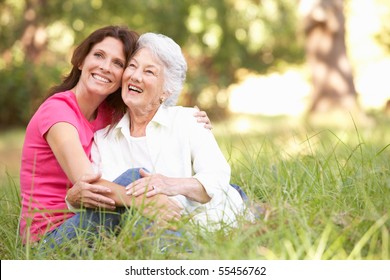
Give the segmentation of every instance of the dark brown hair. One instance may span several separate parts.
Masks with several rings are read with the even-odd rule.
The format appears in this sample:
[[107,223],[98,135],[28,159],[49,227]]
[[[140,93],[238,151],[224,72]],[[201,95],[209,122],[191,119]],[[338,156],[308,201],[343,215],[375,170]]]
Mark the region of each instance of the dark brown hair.
[[[66,91],[74,88],[79,81],[81,74],[79,67],[84,61],[84,60],[93,47],[93,46],[102,41],[107,37],[112,37],[119,40],[123,43],[123,51],[125,55],[126,62],[125,66],[133,53],[139,36],[135,31],[131,31],[127,27],[121,26],[107,26],[102,28],[98,29],[93,32],[80,44],[78,46],[73,53],[71,61],[72,67],[71,72],[64,78],[62,83],[53,87],[49,90],[48,97],[56,93]],[[113,118],[116,119],[121,118],[126,111],[126,106],[123,102],[121,96],[121,87],[113,93],[109,95],[106,99],[107,104],[113,109]]]

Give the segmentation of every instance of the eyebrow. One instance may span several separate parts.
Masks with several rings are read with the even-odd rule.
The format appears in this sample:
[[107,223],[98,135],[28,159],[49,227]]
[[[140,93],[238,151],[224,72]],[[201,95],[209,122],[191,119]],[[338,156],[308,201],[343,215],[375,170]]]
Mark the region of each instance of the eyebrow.
[[[158,70],[163,67],[162,65],[158,64],[148,64],[144,67],[148,68],[152,67],[158,69]],[[133,58],[130,59],[130,61],[134,60],[135,62],[139,64],[138,60],[137,59],[133,57]]]
[[[99,48],[94,49],[93,47],[91,50],[92,51],[99,51],[104,53],[104,54],[108,53],[104,50]],[[119,60],[124,63],[125,63],[125,59],[123,59],[119,57],[118,57],[113,58]]]

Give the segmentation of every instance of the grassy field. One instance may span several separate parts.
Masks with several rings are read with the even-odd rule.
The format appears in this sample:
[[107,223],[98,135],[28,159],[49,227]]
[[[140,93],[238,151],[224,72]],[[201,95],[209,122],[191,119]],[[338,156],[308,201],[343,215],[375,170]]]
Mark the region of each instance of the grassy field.
[[[254,224],[242,222],[238,229],[208,234],[198,232],[197,228],[183,225],[184,229],[192,233],[180,242],[188,242],[194,246],[192,253],[185,252],[186,245],[174,246],[162,254],[157,244],[159,233],[151,236],[139,232],[134,237],[130,234],[136,218],[128,219],[122,232],[117,236],[96,240],[93,247],[85,245],[82,234],[79,239],[59,250],[55,250],[43,255],[33,248],[22,246],[16,234],[19,214],[19,187],[17,179],[18,165],[7,168],[9,172],[1,174],[0,201],[0,259],[202,259],[323,259],[356,259],[369,260],[390,259],[389,233],[390,229],[390,137],[388,131],[388,118],[375,116],[375,124],[362,127],[348,119],[345,126],[329,127],[313,126],[282,117],[270,118],[240,116],[221,124],[215,124],[214,132],[232,168],[232,182],[241,185],[246,191],[264,210],[259,221]],[[2,134],[0,142],[7,146],[20,144],[23,134],[19,131]],[[4,151],[0,150],[3,162]],[[15,151],[14,156],[21,153]]]

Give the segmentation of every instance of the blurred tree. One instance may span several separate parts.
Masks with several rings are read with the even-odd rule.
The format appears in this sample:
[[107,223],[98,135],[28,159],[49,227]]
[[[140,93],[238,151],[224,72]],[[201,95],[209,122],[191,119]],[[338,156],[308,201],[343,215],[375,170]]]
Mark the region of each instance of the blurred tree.
[[237,70],[244,68],[254,72],[263,73],[270,69],[279,70],[289,62],[302,62],[303,58],[302,42],[296,36],[296,7],[293,1],[277,0],[243,0],[239,1],[225,0],[205,0],[201,1],[193,1],[189,8],[189,14],[186,23],[188,38],[184,47],[188,54],[190,65],[189,77],[191,78],[191,86],[188,91],[188,97],[190,101],[197,100],[204,109],[210,108],[209,112],[215,112],[215,117],[222,116],[228,99],[227,93],[223,89],[240,78],[237,74]]
[[347,55],[345,41],[345,31],[344,0],[300,0],[300,8],[303,19],[304,31],[306,36],[305,41],[305,46],[307,61],[309,65],[312,79],[312,88],[311,103],[309,109],[309,114],[320,113],[343,112],[359,113],[359,108],[356,90],[354,84],[351,66]]
[[381,9],[383,12],[381,19],[382,28],[380,32],[375,36],[379,44],[382,45],[390,54],[390,19],[389,21],[390,13],[390,1],[386,0],[375,0],[381,5]]
[[[302,62],[304,57],[303,44],[296,36],[297,17],[296,12],[297,7],[294,1],[284,0],[242,0],[238,1],[228,0],[168,0],[162,1],[154,0],[134,1],[124,0],[115,5],[104,2],[102,10],[109,10],[119,18],[125,19],[129,26],[142,33],[150,31],[163,33],[175,39],[182,47],[188,61],[189,67],[187,85],[180,99],[181,104],[188,106],[198,104],[204,109],[208,110],[213,119],[223,116],[227,107],[228,96],[224,89],[239,78],[235,75],[240,68],[244,68],[257,72],[264,72],[271,68],[278,70],[289,62]],[[129,14],[127,9],[122,8],[127,5],[133,11]]]
[[[181,45],[189,63],[189,70],[186,88],[182,95],[181,104],[193,106],[196,102],[204,109],[209,110],[211,116],[215,117],[225,111],[228,97],[224,89],[238,79],[236,71],[243,68],[258,72],[265,72],[269,69],[278,70],[288,63],[303,62],[302,40],[296,37],[296,2],[287,0],[184,0],[180,1],[174,0],[120,0],[114,1],[92,0],[0,0],[0,100],[7,100],[8,107],[4,103],[0,103],[0,111],[11,111],[7,108],[24,108],[23,117],[16,122],[27,123],[33,102],[38,97],[43,96],[51,85],[60,81],[61,73],[65,74],[69,69],[69,56],[73,47],[92,31],[97,28],[108,24],[127,25],[140,33],[151,31],[165,34],[173,38]],[[11,113],[0,115],[0,125],[10,124],[14,116]],[[25,98],[17,98],[13,91]]]
[[1,86],[0,95],[0,126],[7,126],[24,123],[30,116],[30,112],[34,102],[42,94],[40,93],[42,83],[45,79],[40,80],[38,70],[42,66],[39,64],[41,55],[46,50],[47,38],[45,31],[45,17],[42,11],[44,11],[46,6],[46,1],[42,0],[33,0],[19,1],[17,0],[12,2],[8,1],[0,1],[1,13],[0,52],[1,56],[0,65],[0,82]]
[[[390,53],[390,19],[389,21],[390,15],[390,1],[386,0],[377,0],[377,2],[381,5],[381,9],[383,12],[381,19],[382,27],[379,33],[375,36],[378,43],[389,53]],[[390,116],[390,97],[389,97],[384,105],[384,111],[387,116]],[[390,91],[389,94],[390,96]]]

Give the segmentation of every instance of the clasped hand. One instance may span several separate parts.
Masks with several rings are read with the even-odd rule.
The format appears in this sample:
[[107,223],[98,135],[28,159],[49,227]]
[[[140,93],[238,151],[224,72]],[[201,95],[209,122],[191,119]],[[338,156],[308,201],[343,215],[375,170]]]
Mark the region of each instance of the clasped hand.
[[92,184],[98,182],[101,178],[101,174],[85,174],[68,190],[66,200],[71,204],[73,208],[78,208],[82,207],[96,209],[101,208],[110,210],[114,210],[116,208],[115,201],[111,198],[108,197],[112,192],[109,187],[97,184]]
[[172,183],[173,178],[169,178],[160,174],[151,174],[144,170],[145,169],[140,169],[140,174],[142,178],[137,180],[130,184],[126,188],[126,194],[131,195],[137,197],[141,195],[145,195],[146,197],[150,197],[154,196],[158,194],[164,194],[168,196],[173,196],[178,194],[174,187]]
[[[103,208],[111,210],[115,209],[118,203],[124,204],[120,194],[118,190],[122,190],[125,196],[124,188],[107,181],[100,180],[101,174],[88,174],[83,176],[67,191],[67,201],[71,204],[73,208],[78,208],[83,207],[96,209],[99,208]],[[182,206],[178,202],[164,194],[161,193],[156,196],[149,198],[148,197],[146,202],[141,196],[134,201],[128,198],[128,203],[125,203],[125,206],[135,206],[146,217],[158,221],[159,225],[174,220],[178,221],[181,217]],[[145,176],[149,173],[145,172],[142,176]],[[110,189],[115,186],[115,189]],[[109,184],[112,187],[108,187]]]

